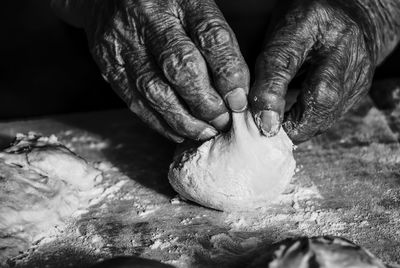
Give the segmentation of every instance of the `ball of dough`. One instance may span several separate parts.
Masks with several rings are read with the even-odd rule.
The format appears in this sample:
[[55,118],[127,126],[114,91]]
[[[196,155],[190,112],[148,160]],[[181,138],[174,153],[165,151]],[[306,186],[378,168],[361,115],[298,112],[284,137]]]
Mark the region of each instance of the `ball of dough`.
[[283,129],[275,137],[266,137],[262,135],[256,126],[250,112],[234,113],[231,131],[220,135],[204,143],[198,147],[187,150],[177,156],[176,160],[170,165],[169,180],[174,189],[183,197],[207,207],[225,211],[233,211],[252,210],[267,206],[276,199],[290,181],[294,173],[295,163],[292,151],[294,146]]

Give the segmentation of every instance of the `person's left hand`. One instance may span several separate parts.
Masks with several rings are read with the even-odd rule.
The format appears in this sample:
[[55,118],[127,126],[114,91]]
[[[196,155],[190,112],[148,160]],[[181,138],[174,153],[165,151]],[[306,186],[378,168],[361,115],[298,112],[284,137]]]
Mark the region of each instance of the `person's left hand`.
[[[278,133],[282,120],[285,129],[292,140],[296,143],[302,142],[328,129],[355,103],[367,92],[370,86],[375,66],[374,57],[371,48],[370,40],[365,39],[365,25],[369,22],[353,15],[354,10],[350,10],[347,6],[335,5],[335,1],[326,1],[313,0],[309,1],[297,1],[286,15],[275,28],[258,58],[256,66],[256,80],[250,91],[249,102],[256,122],[262,132],[269,137]],[[304,63],[309,67],[307,75],[302,87],[298,100],[284,118],[285,96],[289,84]]]

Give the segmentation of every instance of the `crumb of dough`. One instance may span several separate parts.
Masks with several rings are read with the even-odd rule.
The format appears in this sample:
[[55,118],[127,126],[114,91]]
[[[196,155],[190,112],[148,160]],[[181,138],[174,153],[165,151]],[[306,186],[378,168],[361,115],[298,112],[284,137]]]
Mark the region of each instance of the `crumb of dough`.
[[175,161],[170,165],[169,180],[174,189],[183,197],[207,207],[225,211],[231,211],[252,210],[268,206],[282,193],[294,174],[295,162],[293,155],[293,144],[282,128],[275,137],[266,137],[262,135],[256,126],[250,113],[233,113],[233,124],[230,132],[219,135],[196,148],[189,149],[178,155]]

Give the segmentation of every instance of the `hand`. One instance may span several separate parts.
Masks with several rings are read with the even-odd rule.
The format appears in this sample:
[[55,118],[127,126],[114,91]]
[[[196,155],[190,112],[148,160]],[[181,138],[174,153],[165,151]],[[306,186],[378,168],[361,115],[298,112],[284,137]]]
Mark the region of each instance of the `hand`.
[[155,129],[172,140],[180,142],[185,138],[200,140],[207,140],[228,127],[230,120],[229,108],[234,111],[241,111],[246,108],[249,79],[248,69],[240,52],[235,36],[213,0],[127,0],[123,1],[81,0],[92,2],[85,5],[85,19],[83,23],[86,31],[91,51],[104,77],[125,101],[133,112]]
[[[377,60],[377,53],[368,37],[366,30],[373,27],[365,17],[360,16],[360,8],[356,6],[350,7],[351,3],[343,4],[347,1],[326,1],[312,0],[310,1],[297,1],[275,28],[267,40],[262,53],[258,57],[256,67],[256,80],[250,91],[250,96],[249,100],[255,120],[261,131],[266,135],[275,135],[278,131],[283,120],[283,126],[292,140],[296,143],[305,141],[329,128],[354,104],[367,92],[370,86]],[[285,97],[289,83],[296,75],[301,67],[307,65],[308,69],[297,101],[284,118]]]

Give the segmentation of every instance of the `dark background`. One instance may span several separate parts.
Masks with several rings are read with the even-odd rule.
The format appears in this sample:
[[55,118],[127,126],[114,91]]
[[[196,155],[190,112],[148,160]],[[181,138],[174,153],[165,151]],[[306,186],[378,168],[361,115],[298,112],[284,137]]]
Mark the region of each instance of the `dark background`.
[[[66,25],[55,16],[50,8],[49,1],[22,0],[24,1],[6,1],[0,11],[0,17],[2,28],[0,36],[0,119],[7,119],[22,118],[52,114],[78,112],[125,107],[123,103],[102,78],[88,51],[83,31]],[[235,32],[239,41],[242,51],[252,71],[254,60],[262,43],[264,29],[268,21],[268,14],[274,1],[256,0],[217,0],[228,21]],[[397,49],[384,64],[377,70],[376,77],[383,78],[400,77],[398,65],[400,57],[400,49]]]

